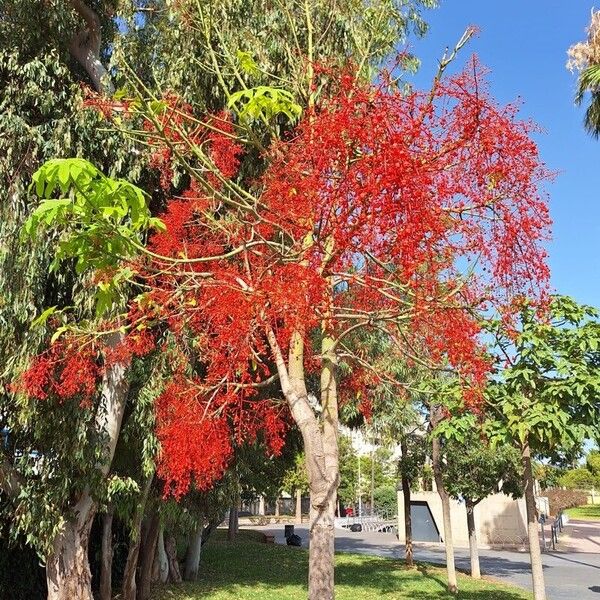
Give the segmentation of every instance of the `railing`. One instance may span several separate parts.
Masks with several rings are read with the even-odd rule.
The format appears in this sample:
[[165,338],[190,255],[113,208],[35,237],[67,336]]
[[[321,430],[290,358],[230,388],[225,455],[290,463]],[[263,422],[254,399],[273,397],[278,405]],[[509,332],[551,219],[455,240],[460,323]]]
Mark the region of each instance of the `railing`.
[[335,523],[336,527],[338,527],[352,530],[354,525],[356,531],[396,533],[396,518],[377,514],[371,514],[373,515],[349,516],[336,518]]
[[542,544],[543,550],[547,551],[551,545],[553,551],[555,550],[559,540],[558,539],[568,521],[568,517],[560,510],[554,521],[550,526],[550,541],[546,540],[545,527],[544,529],[545,521],[545,517],[540,517],[541,530],[542,534]]

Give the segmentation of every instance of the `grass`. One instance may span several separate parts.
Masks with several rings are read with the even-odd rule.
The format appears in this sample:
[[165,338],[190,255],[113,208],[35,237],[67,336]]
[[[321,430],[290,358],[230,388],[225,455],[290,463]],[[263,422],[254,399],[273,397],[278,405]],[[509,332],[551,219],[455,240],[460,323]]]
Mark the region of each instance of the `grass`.
[[[203,550],[200,578],[198,582],[165,587],[156,591],[152,600],[304,600],[306,596],[306,583],[308,564],[308,552],[303,549],[262,543],[262,533],[242,530],[236,543],[228,543],[220,530]],[[401,561],[361,555],[341,553],[336,556],[336,600],[437,600],[455,598],[446,592],[445,569],[421,564],[415,569],[407,570]],[[529,600],[531,595],[522,590],[485,581],[475,581],[465,576],[459,576],[459,599],[464,600]]]
[[600,505],[585,505],[579,507],[571,508],[567,509],[566,512],[570,518],[575,519],[591,521],[600,521]]

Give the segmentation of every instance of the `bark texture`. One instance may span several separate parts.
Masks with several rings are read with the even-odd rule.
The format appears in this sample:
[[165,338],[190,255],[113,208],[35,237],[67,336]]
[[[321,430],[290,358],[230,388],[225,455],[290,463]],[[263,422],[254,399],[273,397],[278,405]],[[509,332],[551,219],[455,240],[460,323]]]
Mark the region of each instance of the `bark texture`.
[[107,70],[102,63],[100,55],[101,49],[101,25],[97,13],[82,0],[71,0],[71,5],[86,25],[72,37],[69,48],[71,53],[84,69],[90,78],[96,90],[106,96],[112,96],[114,92],[114,87],[111,81]]
[[143,530],[142,543],[140,550],[139,567],[137,591],[137,600],[147,600],[150,595],[150,589],[152,581],[152,574],[157,547],[160,524],[158,513],[154,510],[147,521],[146,526]]
[[[403,498],[404,516],[405,542],[405,562],[407,567],[414,567],[412,528],[411,501],[411,491],[410,487],[411,483],[409,479],[406,475],[403,469],[401,476],[401,482]],[[401,456],[404,458],[408,456],[408,450],[406,441],[403,436],[400,443],[401,449]]]
[[534,480],[532,468],[530,447],[527,441],[523,446],[522,451],[522,461],[523,473],[524,493],[526,505],[528,536],[531,566],[534,600],[546,600],[545,584],[543,570],[539,537],[539,533],[535,503],[534,484]]
[[48,591],[48,600],[93,600],[91,584],[91,575],[88,557],[88,548],[89,536],[95,510],[89,510],[80,518],[66,522],[53,542],[52,554],[46,561],[46,571]]
[[112,527],[114,515],[114,509],[111,505],[108,510],[102,517],[101,559],[100,580],[99,594],[100,600],[112,600],[112,561],[113,557],[112,536]]
[[[90,531],[97,507],[89,489],[86,488],[81,494],[76,504],[66,511],[69,516],[53,542],[51,554],[46,559],[48,600],[71,600],[75,598],[83,600],[92,599],[91,578],[88,557],[88,547]],[[95,420],[95,433],[102,442],[102,458],[98,465],[98,470],[103,477],[107,477],[114,455],[121,427],[129,385],[126,377],[128,364],[116,363],[106,368],[101,385],[101,398]],[[109,347],[116,347],[122,340],[122,334],[114,334],[107,339]]]
[[475,579],[480,579],[481,577],[477,537],[474,510],[475,512],[476,503],[469,499],[466,499],[466,509],[467,523],[469,542],[471,572],[471,576]]
[[[432,465],[437,491],[441,499],[443,514],[444,542],[446,558],[446,563],[448,582],[448,591],[452,594],[458,594],[458,589],[454,553],[452,528],[450,510],[450,498],[445,488],[443,478],[442,451],[441,442],[438,436],[434,436],[432,443]],[[431,410],[430,423],[432,428],[435,428],[442,418],[440,407],[433,407]]]
[[202,526],[198,526],[190,535],[188,548],[186,556],[184,571],[184,579],[187,581],[195,581],[198,577],[201,553],[203,528]]
[[142,523],[148,497],[154,476],[153,474],[146,478],[140,499],[137,506],[130,533],[130,543],[127,560],[123,577],[122,590],[122,594],[123,600],[136,600],[137,596],[137,581],[136,577],[140,550],[142,541],[141,536]]
[[332,600],[334,596],[334,530],[335,510],[339,480],[337,383],[336,378],[337,363],[333,340],[324,332],[321,349],[323,357],[320,382],[321,394],[321,417],[317,418],[308,398],[304,373],[304,343],[300,332],[292,334],[287,364],[273,332],[269,329],[267,336],[277,366],[281,387],[303,439],[310,495],[310,530],[308,600]]

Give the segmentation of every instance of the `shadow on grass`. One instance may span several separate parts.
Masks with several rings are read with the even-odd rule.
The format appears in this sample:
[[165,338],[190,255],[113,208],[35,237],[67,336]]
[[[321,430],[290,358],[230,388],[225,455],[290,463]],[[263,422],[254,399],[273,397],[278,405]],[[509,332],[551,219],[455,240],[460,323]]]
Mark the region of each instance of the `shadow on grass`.
[[[308,552],[304,549],[257,543],[242,537],[233,544],[220,539],[209,542],[203,554],[202,574],[199,582],[165,589],[157,598],[189,599],[202,598],[219,600],[227,598],[264,600],[274,598],[301,600],[305,597],[308,566]],[[390,600],[405,600],[444,599],[453,598],[446,590],[445,572],[441,569],[422,564],[416,569],[406,569],[401,561],[377,557],[342,553],[336,556],[336,597],[340,600],[376,600],[383,598]],[[524,600],[527,596],[519,591],[501,587],[485,582],[477,582],[461,577],[459,583],[461,600]]]

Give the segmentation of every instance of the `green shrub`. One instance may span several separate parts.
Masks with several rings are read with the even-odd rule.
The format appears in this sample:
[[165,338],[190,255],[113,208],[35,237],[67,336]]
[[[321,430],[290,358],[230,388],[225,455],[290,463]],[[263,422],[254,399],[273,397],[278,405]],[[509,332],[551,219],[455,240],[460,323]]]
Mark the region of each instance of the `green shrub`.
[[558,479],[559,486],[569,489],[573,489],[588,490],[592,488],[600,489],[599,478],[586,468],[576,468],[568,471]]
[[377,512],[390,516],[397,514],[397,490],[392,486],[381,486],[374,489],[374,503]]

